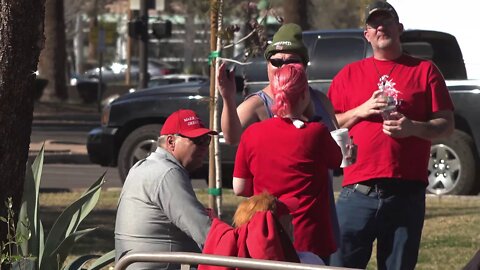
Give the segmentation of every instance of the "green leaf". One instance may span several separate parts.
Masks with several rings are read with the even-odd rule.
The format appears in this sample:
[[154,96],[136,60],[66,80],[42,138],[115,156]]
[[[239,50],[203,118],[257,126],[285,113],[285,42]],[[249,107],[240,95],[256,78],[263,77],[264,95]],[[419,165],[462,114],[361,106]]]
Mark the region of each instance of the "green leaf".
[[78,240],[87,234],[97,229],[95,228],[91,228],[80,231],[75,232],[71,234],[67,237],[52,251],[48,253],[44,253],[41,264],[39,270],[45,270],[56,269],[58,265],[63,265],[64,262],[70,251]]
[[65,270],[78,270],[82,269],[85,264],[89,261],[93,259],[101,257],[99,256],[101,255],[87,254],[89,255],[84,255],[76,258],[76,259],[73,260],[62,269]]
[[0,221],[7,223],[8,223],[7,219],[1,216],[0,217]]
[[53,251],[57,250],[61,242],[77,229],[81,222],[91,211],[98,201],[99,195],[101,191],[101,187],[105,182],[104,178],[105,172],[78,200],[74,202],[63,211],[54,223],[46,239],[44,249],[43,256],[40,261],[40,268],[47,269],[49,268],[43,268],[44,261],[51,257],[46,254],[52,254]]
[[24,258],[20,255],[11,255],[10,257],[12,262],[16,262],[21,260]]
[[[40,243],[38,241],[39,230],[38,207],[39,190],[43,168],[44,154],[44,143],[31,166],[27,165],[21,206],[18,218],[18,229],[22,235],[30,234],[29,240],[20,244],[22,255],[33,254],[39,258],[39,247]],[[26,220],[29,220],[30,228],[21,225],[20,223]]]
[[[80,211],[77,211],[72,218],[68,228],[67,227],[66,235],[68,235],[73,232],[77,230],[80,223],[93,209],[97,203],[99,199],[100,195],[100,191],[94,193],[92,197],[92,198],[83,205]],[[105,182],[104,177],[106,173],[106,171],[97,181],[97,182],[92,185],[82,196],[84,196],[90,192],[95,189],[99,189],[104,183]]]
[[113,250],[105,254],[94,262],[88,269],[89,270],[99,270],[106,266],[107,265],[114,262],[115,260],[115,250]]
[[39,243],[38,248],[38,268],[40,268],[40,263],[42,259],[44,252],[45,239],[44,238],[44,231],[43,224],[40,220],[39,225],[39,227],[38,242]]

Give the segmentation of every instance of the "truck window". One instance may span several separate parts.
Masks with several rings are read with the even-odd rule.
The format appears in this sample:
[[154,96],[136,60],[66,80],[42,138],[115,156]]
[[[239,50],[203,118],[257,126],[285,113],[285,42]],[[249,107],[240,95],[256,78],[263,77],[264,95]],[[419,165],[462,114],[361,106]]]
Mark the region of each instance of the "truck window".
[[320,37],[316,42],[312,52],[311,51],[310,63],[308,68],[309,78],[311,80],[326,79],[330,80],[347,64],[365,58],[367,42],[362,37],[326,37],[324,38]]
[[433,49],[431,45],[429,43],[425,42],[405,42],[402,44],[402,48],[404,52],[412,56],[420,58],[429,60],[433,60]]
[[263,54],[261,54],[249,60],[247,60],[252,62],[251,64],[246,66],[245,69],[245,77],[248,81],[253,82],[268,82],[267,65],[266,61],[263,56]]
[[454,36],[447,33],[432,31],[425,31],[413,30],[411,31],[406,31],[401,35],[402,46],[404,51],[414,56],[431,60],[435,63],[442,73],[446,80],[455,79],[459,80],[466,79],[467,77],[465,66],[460,48]]

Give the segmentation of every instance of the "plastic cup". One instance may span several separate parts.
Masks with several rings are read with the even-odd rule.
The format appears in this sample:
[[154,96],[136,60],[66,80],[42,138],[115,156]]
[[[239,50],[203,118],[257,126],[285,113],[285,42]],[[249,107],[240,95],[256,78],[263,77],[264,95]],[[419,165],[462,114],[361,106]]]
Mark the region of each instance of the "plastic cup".
[[341,149],[342,154],[343,158],[340,167],[343,168],[348,166],[351,165],[351,161],[347,158],[348,156],[348,147],[351,143],[351,142],[347,128],[339,128],[341,129],[337,129],[330,132],[332,137],[340,147]]

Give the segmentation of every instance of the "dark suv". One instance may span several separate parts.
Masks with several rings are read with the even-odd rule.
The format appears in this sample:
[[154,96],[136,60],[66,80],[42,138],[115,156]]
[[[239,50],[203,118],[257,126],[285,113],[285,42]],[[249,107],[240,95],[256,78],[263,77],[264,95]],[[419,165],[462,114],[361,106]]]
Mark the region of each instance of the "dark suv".
[[[435,141],[432,146],[429,170],[430,192],[438,194],[469,194],[475,192],[478,186],[476,180],[476,164],[478,160],[477,147],[480,143],[480,131],[475,129],[480,126],[476,116],[478,97],[472,94],[478,86],[469,84],[466,80],[466,72],[461,52],[455,37],[445,33],[431,31],[411,30],[401,35],[404,51],[412,55],[433,60],[440,69],[447,80],[458,80],[449,84],[449,89],[456,108],[455,114],[456,130],[450,138]],[[130,167],[137,161],[148,155],[156,141],[160,129],[167,116],[180,108],[194,109],[207,124],[209,117],[209,82],[161,86],[135,92],[120,97],[104,109],[102,119],[102,126],[91,131],[88,137],[87,147],[91,162],[106,166],[118,166],[122,179],[124,179]],[[309,83],[315,89],[326,92],[333,78],[342,67],[349,63],[372,55],[371,47],[364,38],[362,29],[349,30],[312,31],[304,32],[304,40],[309,49],[310,60],[308,70]],[[261,56],[253,59],[252,65],[237,69],[237,75],[244,75],[245,81],[238,79],[245,87],[247,94],[259,90],[268,84],[265,59]],[[237,148],[221,144],[222,159],[225,175],[224,179],[231,179],[231,170]],[[240,90],[236,98],[239,104],[244,98]],[[207,170],[201,170],[205,175]]]

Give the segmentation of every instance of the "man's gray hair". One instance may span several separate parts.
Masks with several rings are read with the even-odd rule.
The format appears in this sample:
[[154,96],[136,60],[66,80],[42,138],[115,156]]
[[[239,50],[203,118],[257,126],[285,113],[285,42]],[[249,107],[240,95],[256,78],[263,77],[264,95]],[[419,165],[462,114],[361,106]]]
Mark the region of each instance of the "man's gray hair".
[[158,147],[162,147],[163,148],[165,147],[166,139],[168,135],[160,135],[158,138],[157,143]]
[[166,144],[166,140],[167,136],[172,135],[176,137],[180,137],[176,134],[169,134],[165,135],[160,135],[158,138],[157,143],[158,147],[160,147],[165,148]]

